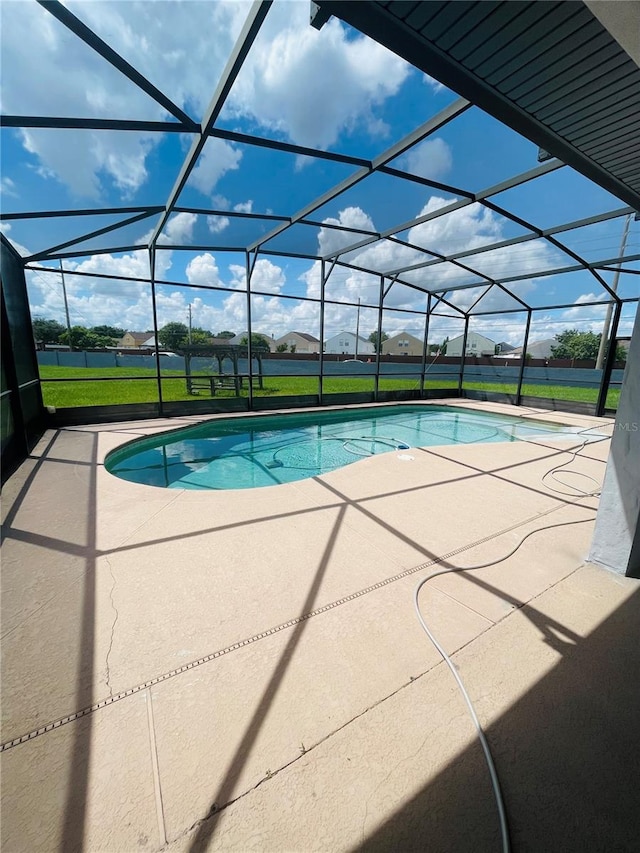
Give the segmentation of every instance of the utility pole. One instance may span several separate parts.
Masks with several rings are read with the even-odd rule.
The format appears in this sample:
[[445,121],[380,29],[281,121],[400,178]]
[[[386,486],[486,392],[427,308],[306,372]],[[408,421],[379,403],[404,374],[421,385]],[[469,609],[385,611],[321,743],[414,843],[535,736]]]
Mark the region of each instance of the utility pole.
[[360,305],[362,299],[358,298],[357,319],[356,327],[355,350],[355,357],[357,360],[358,354],[359,329],[360,319]]
[[[595,366],[595,369],[602,369],[609,336],[612,315],[613,303],[610,302],[607,306],[604,323]],[[631,219],[633,214],[628,214],[626,220],[620,247],[619,258],[621,259],[615,271],[611,289],[616,294],[619,281],[621,261],[624,255]],[[615,345],[615,341],[612,341],[612,345]]]
[[71,328],[65,281],[62,259],[59,259],[59,263],[61,275],[62,287],[65,311],[69,345],[71,351],[73,351],[73,344]]

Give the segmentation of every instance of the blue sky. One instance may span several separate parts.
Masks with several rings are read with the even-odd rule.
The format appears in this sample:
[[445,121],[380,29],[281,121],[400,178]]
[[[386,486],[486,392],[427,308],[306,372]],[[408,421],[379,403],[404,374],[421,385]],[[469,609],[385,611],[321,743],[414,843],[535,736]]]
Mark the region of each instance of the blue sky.
[[[374,158],[457,99],[455,94],[333,18],[319,33],[308,25],[308,0],[277,0],[271,9],[217,123],[216,127],[368,159]],[[205,250],[159,251],[157,276],[177,284],[158,287],[159,323],[185,319],[190,303],[195,324],[215,331],[246,329],[247,317],[243,253],[228,251],[266,235],[276,223],[226,216],[225,212],[291,216],[354,172],[358,167],[210,138],[177,204],[221,211],[217,216],[177,213],[166,224],[161,242],[212,247]],[[164,204],[192,140],[187,135],[104,131],[2,129],[2,204],[3,212]],[[34,1],[2,3],[2,99],[3,113],[167,120],[164,109],[101,59]],[[226,0],[167,2],[70,2],[67,6],[197,121],[201,119],[250,5]],[[537,166],[537,147],[474,107],[393,161],[394,168],[475,192]],[[83,254],[64,262],[72,323],[91,325],[109,322],[141,331],[151,326],[150,290],[144,283],[120,282],[105,276],[149,277],[145,250],[91,255],[99,248],[144,244],[158,219],[154,216],[80,246]],[[605,309],[586,305],[602,292],[589,273],[528,279],[532,272],[573,263],[564,253],[540,239],[464,259],[469,266],[495,278],[522,276],[512,290],[533,305],[568,304],[575,307],[535,315],[534,338],[550,337],[569,325],[599,330]],[[375,173],[309,215],[319,223],[375,232],[392,229],[453,202],[455,195],[387,175]],[[319,306],[281,296],[313,297],[319,294],[319,265],[315,261],[263,254],[256,264],[251,287],[265,293],[252,299],[253,328],[279,336],[293,329],[319,335]],[[494,198],[495,203],[542,229],[624,206],[621,202],[566,167]],[[526,228],[475,204],[410,227],[397,237],[443,254],[464,251],[526,233]],[[5,234],[28,255],[118,220],[115,215],[5,222]],[[264,249],[314,254],[341,247],[358,236],[316,226],[298,225],[269,242]],[[571,249],[593,261],[617,255],[624,222],[621,218],[559,236]],[[404,328],[414,332],[427,297],[409,287],[393,286],[387,298],[384,325],[389,335]],[[380,284],[376,275],[336,268],[326,294],[339,302],[376,303]],[[352,263],[385,271],[407,266],[424,257],[407,247],[382,239],[349,254]],[[33,315],[64,318],[59,275],[29,274],[29,292]],[[449,265],[408,272],[404,279],[423,287],[480,283],[482,278]],[[523,316],[503,316],[475,320],[476,328],[494,339],[521,343]],[[325,336],[355,327],[356,308],[342,304],[327,306]],[[484,310],[514,307],[515,302],[495,289],[481,303]],[[638,296],[638,276],[621,275],[619,285],[622,296]],[[437,317],[431,327],[436,338],[458,329],[460,323]],[[632,223],[626,254],[640,251],[640,224]],[[374,310],[363,310],[360,329],[368,334],[377,322]],[[471,291],[459,291],[451,300],[466,308]],[[621,333],[630,329],[635,307],[626,308]],[[176,285],[180,283],[219,287],[215,293]],[[101,274],[95,282],[73,274],[74,270]]]

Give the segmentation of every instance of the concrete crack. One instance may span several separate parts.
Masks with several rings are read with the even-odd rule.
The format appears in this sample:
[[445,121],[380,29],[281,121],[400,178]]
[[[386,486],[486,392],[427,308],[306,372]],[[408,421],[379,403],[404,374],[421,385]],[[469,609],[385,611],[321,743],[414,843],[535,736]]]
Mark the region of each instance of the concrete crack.
[[109,691],[110,697],[113,698],[113,689],[110,682],[110,669],[109,660],[112,650],[114,639],[115,629],[119,616],[118,610],[115,605],[113,596],[115,589],[116,581],[112,566],[108,557],[104,556],[109,568],[112,579],[112,586],[110,592],[110,599],[112,608],[114,612],[114,619],[112,624],[109,648],[107,652],[105,663],[106,677],[106,685]]
[[[376,708],[425,676],[435,668],[444,666],[444,662],[440,661],[414,677],[410,675],[410,679],[391,692],[371,704],[309,746],[305,746],[304,751],[298,747],[300,753],[274,771],[267,771],[264,776],[248,788],[223,804],[213,803],[207,814],[197,820],[167,842],[173,843],[188,836],[209,820],[215,819],[228,808],[249,795],[266,783],[271,781],[281,773],[293,766],[320,746]],[[427,735],[422,743],[414,753],[400,760],[376,788],[377,791],[395,770],[405,761],[418,754],[424,746],[430,735]],[[375,790],[369,799],[374,796]]]

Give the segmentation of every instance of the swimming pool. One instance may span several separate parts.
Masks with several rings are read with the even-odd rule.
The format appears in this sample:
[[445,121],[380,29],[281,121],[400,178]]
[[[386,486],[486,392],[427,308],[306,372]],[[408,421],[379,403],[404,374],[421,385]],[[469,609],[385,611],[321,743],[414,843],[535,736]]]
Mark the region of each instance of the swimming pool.
[[532,422],[521,418],[437,405],[403,405],[359,410],[320,411],[247,417],[223,418],[134,441],[110,453],[105,460],[106,469],[115,476],[137,483],[168,488],[217,490],[254,488],[291,482],[325,473],[377,454],[394,451],[402,458],[411,458],[410,448],[421,446],[515,441],[538,436],[559,437],[578,433],[579,429],[546,422]]

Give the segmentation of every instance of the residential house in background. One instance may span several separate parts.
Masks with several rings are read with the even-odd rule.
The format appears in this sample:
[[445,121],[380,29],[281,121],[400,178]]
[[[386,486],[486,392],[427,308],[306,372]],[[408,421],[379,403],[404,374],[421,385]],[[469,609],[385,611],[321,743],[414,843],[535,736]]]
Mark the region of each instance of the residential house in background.
[[616,341],[617,345],[623,349],[628,355],[630,346],[631,339],[629,335],[624,337],[617,337]]
[[[148,346],[147,341],[154,333],[147,331],[143,332],[135,331],[127,331],[117,343],[117,347],[125,349],[136,349]],[[154,346],[153,341],[150,346]]]
[[422,357],[423,353],[424,341],[407,332],[403,331],[389,338],[382,343],[382,354],[387,355],[416,356]]
[[320,349],[320,340],[309,334],[293,331],[275,340],[276,352],[280,346],[286,345],[291,353],[293,346],[296,353],[319,353]]
[[[551,346],[558,346],[558,341],[554,338],[537,341],[529,341],[527,345],[526,353],[530,355],[532,358],[547,359],[552,357]],[[522,357],[523,347],[521,346],[512,350],[508,355],[510,357]]]
[[[465,356],[494,356],[496,345],[494,341],[474,331],[469,331],[467,336]],[[462,353],[462,349],[464,336],[460,336],[453,338],[447,342],[446,356],[460,357]]]
[[512,352],[514,350],[514,346],[505,341],[501,341],[496,346],[496,354],[503,354]]
[[[249,336],[249,332],[245,330],[225,342],[228,344],[242,346],[242,340],[248,340]],[[269,346],[269,352],[275,352],[276,346],[276,342],[274,338],[266,333],[254,331],[252,334],[256,335],[256,334],[265,339],[265,340]]]
[[356,351],[356,335],[352,332],[346,331],[342,331],[326,340],[324,344],[324,352],[328,354],[342,354],[355,356],[357,351],[358,356],[364,355],[367,356],[375,354],[374,344],[358,335]]

